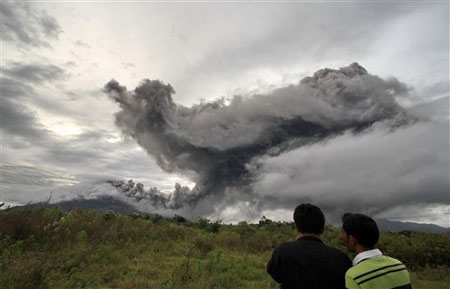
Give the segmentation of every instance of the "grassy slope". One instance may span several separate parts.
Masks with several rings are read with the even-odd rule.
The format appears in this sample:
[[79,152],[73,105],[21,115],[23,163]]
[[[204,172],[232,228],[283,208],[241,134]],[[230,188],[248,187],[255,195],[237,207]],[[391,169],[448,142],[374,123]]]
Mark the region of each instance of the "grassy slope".
[[[274,223],[258,226],[243,223],[233,226],[212,224],[205,220],[200,220],[195,223],[178,223],[165,220],[148,220],[106,213],[99,215],[91,211],[75,211],[66,213],[58,209],[40,209],[0,211],[0,248],[1,252],[0,267],[0,283],[2,288],[188,288],[279,288],[266,272],[265,266],[274,247],[282,241],[292,240],[295,236],[295,229],[289,224],[279,226]],[[450,254],[450,235],[435,235],[415,232],[410,236],[386,233],[382,235],[381,249],[390,255],[404,261],[411,269],[411,275],[414,288],[435,289],[450,288],[449,260]],[[322,237],[326,243],[343,250],[338,230],[329,229]]]

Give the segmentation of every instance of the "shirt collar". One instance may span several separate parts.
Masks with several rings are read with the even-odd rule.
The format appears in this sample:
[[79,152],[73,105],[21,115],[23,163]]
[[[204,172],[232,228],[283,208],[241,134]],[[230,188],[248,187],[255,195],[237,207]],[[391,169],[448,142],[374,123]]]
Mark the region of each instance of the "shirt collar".
[[381,256],[383,255],[381,251],[378,249],[372,249],[374,250],[370,250],[362,252],[355,256],[354,260],[353,261],[353,266],[357,265],[357,264],[366,259],[376,258]]
[[303,241],[307,240],[312,241],[317,241],[323,243],[320,238],[314,236],[306,235],[307,236],[303,236],[298,239],[298,241]]

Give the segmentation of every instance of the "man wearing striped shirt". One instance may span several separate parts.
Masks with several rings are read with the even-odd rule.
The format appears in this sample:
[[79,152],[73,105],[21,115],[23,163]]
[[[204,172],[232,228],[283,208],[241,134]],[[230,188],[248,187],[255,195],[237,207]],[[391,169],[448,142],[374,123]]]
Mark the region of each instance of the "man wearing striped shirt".
[[346,213],[342,218],[343,224],[342,229],[343,241],[349,251],[357,253],[353,261],[353,267],[346,272],[345,279],[346,288],[351,289],[411,289],[409,274],[406,267],[398,260],[383,255],[381,251],[375,248],[379,238],[379,230],[374,220],[366,215]]

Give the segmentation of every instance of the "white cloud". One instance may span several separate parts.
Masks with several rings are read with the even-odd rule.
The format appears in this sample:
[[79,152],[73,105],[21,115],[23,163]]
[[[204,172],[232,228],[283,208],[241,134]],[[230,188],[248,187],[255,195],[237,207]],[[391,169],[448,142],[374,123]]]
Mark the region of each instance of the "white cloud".
[[418,123],[405,128],[398,128],[392,131],[381,126],[375,126],[371,131],[356,135],[348,133],[321,143],[302,147],[276,157],[267,157],[259,160],[262,169],[257,172],[257,181],[253,187],[254,193],[262,199],[270,200],[274,203],[263,205],[266,207],[275,206],[285,207],[302,200],[314,202],[339,215],[346,210],[370,212],[374,213],[402,205],[410,205],[419,203],[438,204],[449,204],[449,130],[448,121]]

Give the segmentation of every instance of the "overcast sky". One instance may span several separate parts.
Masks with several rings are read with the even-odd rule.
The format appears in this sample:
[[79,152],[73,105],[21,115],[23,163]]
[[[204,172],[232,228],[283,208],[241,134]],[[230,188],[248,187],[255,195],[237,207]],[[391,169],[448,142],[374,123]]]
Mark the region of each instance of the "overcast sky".
[[[151,150],[115,124],[115,115],[120,109],[102,89],[113,78],[130,91],[139,86],[143,79],[160,80],[174,89],[173,102],[187,108],[225,98],[225,106],[236,95],[252,99],[277,97],[279,89],[299,84],[300,80],[324,68],[338,69],[357,62],[371,74],[387,82],[394,77],[406,92],[395,94],[395,101],[409,113],[422,119],[415,124],[393,130],[380,125],[358,134],[344,132],[327,140],[273,154],[260,153],[245,161],[253,181],[245,185],[246,194],[235,186],[201,202],[197,209],[183,208],[181,212],[191,216],[205,215],[226,220],[246,219],[253,220],[264,214],[269,218],[290,219],[295,202],[306,200],[320,205],[332,213],[342,210],[362,211],[394,219],[428,222],[450,226],[449,185],[449,2],[376,2],[222,3],[63,2],[1,2],[2,39],[1,112],[2,202],[25,203],[43,198],[34,189],[46,190],[55,186],[109,179],[133,179],[163,191],[172,191],[176,182],[192,188],[199,179],[181,170],[171,170],[156,162]],[[197,136],[194,125],[185,131],[193,137]],[[213,148],[221,150],[224,142],[220,138]]]

